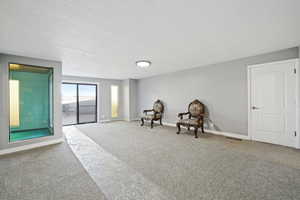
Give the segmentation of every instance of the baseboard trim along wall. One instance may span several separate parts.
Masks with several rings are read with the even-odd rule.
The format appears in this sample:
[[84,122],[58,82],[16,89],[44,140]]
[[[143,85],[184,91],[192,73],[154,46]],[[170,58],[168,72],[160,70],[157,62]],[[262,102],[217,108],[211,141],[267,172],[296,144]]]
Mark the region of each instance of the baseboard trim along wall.
[[[217,135],[221,135],[227,137],[235,138],[245,140],[250,140],[249,136],[239,134],[235,133],[232,133],[219,131],[207,129],[204,129],[204,131],[209,133]],[[163,125],[169,126],[176,127],[176,124],[174,123],[163,122]]]
[[99,123],[107,123],[117,121],[127,121],[122,119],[121,119],[117,118],[119,119],[111,119],[99,120],[98,124]]
[[[204,131],[209,133],[217,135],[221,135],[227,137],[235,138],[245,140],[250,140],[249,136],[245,135],[238,134],[236,133],[232,133],[220,131],[213,130],[207,129],[204,130]],[[163,125],[174,127],[176,127],[176,124],[174,123],[163,122],[162,121]],[[99,121],[103,123],[104,122],[111,122],[116,120],[104,120],[106,121],[102,120],[104,121]],[[135,118],[137,119],[133,119],[128,122],[133,121],[138,121],[141,119],[139,118]],[[155,121],[154,123],[160,123],[156,121]],[[127,121],[127,122],[129,121],[125,120],[123,121]],[[117,120],[120,121],[122,120]]]
[[57,144],[62,142],[65,140],[62,138],[58,138],[60,139],[56,139],[42,142],[38,143],[30,144],[26,145],[13,148],[3,149],[5,150],[0,150],[0,155],[2,155],[14,153],[16,152],[28,150],[41,147],[50,145],[55,144]]

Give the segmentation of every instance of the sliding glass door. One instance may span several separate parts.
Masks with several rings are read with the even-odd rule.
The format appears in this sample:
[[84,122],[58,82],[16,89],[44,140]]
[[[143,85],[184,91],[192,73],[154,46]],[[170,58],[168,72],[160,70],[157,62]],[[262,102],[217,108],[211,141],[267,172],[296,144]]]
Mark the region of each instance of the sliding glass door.
[[93,123],[97,122],[97,84],[71,83],[62,83],[62,93],[63,115],[63,125],[71,125],[89,123]]
[[78,96],[79,102],[78,100],[79,114],[79,123],[83,123],[96,122],[97,120],[97,85],[78,84]]
[[77,124],[77,84],[65,83],[63,83],[62,86],[62,99],[63,121],[63,125]]

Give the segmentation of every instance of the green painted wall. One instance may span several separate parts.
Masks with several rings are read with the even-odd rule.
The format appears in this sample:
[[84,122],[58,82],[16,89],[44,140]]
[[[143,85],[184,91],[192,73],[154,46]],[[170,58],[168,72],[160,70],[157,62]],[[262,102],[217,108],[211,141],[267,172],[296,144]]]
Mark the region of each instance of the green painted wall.
[[52,100],[51,94],[49,92],[50,89],[49,84],[49,78],[51,73],[52,75],[52,70],[49,69],[49,73],[21,72],[23,71],[10,71],[10,80],[19,80],[20,110],[20,127],[11,127],[11,131],[20,130],[34,129],[41,128],[48,128],[51,126],[50,123],[52,121],[49,117],[53,115],[49,113],[51,111],[50,100]]

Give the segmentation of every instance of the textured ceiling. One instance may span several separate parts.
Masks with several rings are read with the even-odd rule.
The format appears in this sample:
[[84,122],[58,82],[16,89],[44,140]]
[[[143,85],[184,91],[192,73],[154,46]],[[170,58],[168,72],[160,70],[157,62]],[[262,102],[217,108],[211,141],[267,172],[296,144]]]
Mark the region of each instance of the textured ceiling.
[[[59,60],[63,62],[63,74],[68,75],[73,75],[121,79],[146,77],[234,59],[296,46],[300,44],[300,0],[228,0],[224,1],[216,0],[136,0],[125,1],[107,0],[0,0],[0,52],[49,59]],[[141,59],[149,59],[153,64],[150,68],[142,69],[135,66],[135,61]]]

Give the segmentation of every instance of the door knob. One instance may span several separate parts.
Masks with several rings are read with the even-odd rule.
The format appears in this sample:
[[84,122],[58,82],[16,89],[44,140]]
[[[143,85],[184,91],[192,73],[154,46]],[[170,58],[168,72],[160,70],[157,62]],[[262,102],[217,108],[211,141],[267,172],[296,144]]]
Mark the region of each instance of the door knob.
[[252,109],[255,110],[260,109],[258,107],[254,106],[252,106]]

